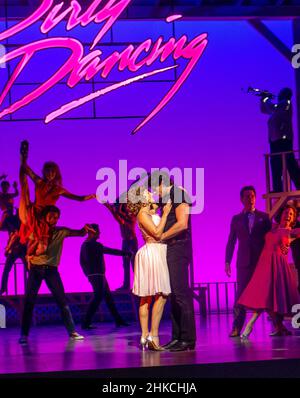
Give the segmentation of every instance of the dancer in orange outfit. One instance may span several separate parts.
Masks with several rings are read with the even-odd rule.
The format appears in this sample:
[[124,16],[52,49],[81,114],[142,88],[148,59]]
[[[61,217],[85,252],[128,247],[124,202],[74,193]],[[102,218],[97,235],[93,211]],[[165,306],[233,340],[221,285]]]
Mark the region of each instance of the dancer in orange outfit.
[[[45,207],[51,205],[55,205],[58,200],[61,196],[74,200],[81,201],[86,201],[95,198],[95,194],[81,196],[72,194],[65,189],[62,184],[62,178],[59,167],[55,162],[46,162],[43,167],[42,172],[42,177],[38,176],[27,164],[28,154],[28,149],[29,145],[27,141],[21,142],[21,161],[20,176],[21,194],[19,210],[19,214],[21,222],[20,237],[21,243],[28,243],[28,249],[27,254],[30,255],[34,254],[39,255],[46,251],[48,239],[48,225],[43,221],[42,212]],[[35,183],[35,201],[31,203],[28,182],[28,176]]]

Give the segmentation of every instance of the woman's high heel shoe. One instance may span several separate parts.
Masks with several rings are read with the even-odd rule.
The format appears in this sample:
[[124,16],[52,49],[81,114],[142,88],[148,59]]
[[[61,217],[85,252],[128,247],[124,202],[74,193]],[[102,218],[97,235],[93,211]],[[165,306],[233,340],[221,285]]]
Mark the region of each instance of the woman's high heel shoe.
[[272,337],[289,336],[293,334],[284,326],[282,324],[280,327],[278,327],[273,331],[270,333],[271,338]]
[[251,325],[247,325],[242,334],[241,335],[241,339],[243,340],[247,340],[251,333],[253,329],[253,326]]
[[142,348],[142,352],[143,351],[147,350],[145,349],[148,348],[148,337],[144,338],[145,337],[141,337],[140,340],[140,344]]
[[152,351],[165,351],[164,348],[154,342],[153,338],[158,338],[158,336],[153,336],[149,335],[147,338],[148,345],[148,349]]

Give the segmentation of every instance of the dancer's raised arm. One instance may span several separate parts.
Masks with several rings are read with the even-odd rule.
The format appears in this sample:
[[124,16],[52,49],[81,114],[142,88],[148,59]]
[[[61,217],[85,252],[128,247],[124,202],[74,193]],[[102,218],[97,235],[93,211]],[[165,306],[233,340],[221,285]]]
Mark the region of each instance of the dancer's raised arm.
[[85,201],[90,200],[96,198],[96,196],[95,194],[85,195],[76,195],[71,193],[65,189],[63,188],[61,195],[69,199],[82,202]]
[[63,229],[65,233],[65,237],[81,237],[85,236],[89,231],[95,232],[94,231],[90,226],[89,224],[85,224],[85,225],[82,229],[78,230],[73,229],[69,228],[65,228],[65,226]]
[[25,174],[29,176],[32,181],[36,184],[40,182],[43,179],[35,173],[30,167],[27,163],[23,164],[22,166]]
[[20,152],[21,158],[21,165],[20,174],[21,188],[24,181],[24,179],[26,175],[30,177],[35,184],[39,183],[42,179],[31,169],[27,163],[28,158],[29,146],[29,141],[25,140],[21,142]]
[[18,196],[19,194],[18,186],[16,181],[13,183],[14,193],[11,194],[11,197],[14,198]]

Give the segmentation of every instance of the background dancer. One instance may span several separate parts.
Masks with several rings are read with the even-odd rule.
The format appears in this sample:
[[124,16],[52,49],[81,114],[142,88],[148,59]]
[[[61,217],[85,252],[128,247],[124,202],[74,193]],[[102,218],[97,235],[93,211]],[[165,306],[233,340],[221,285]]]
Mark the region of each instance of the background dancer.
[[24,306],[21,329],[21,336],[19,340],[20,344],[26,344],[28,341],[28,337],[32,319],[33,311],[38,292],[43,280],[44,280],[55,299],[61,311],[63,320],[68,333],[71,339],[76,340],[82,340],[83,336],[79,335],[76,331],[72,315],[68,305],[63,285],[58,269],[62,252],[63,242],[66,237],[82,237],[86,235],[90,229],[89,225],[85,225],[81,230],[74,230],[63,227],[56,227],[60,214],[60,210],[54,206],[46,206],[43,211],[43,217],[48,226],[49,234],[49,240],[45,254],[33,255],[29,257],[30,269],[26,289]]
[[292,306],[299,302],[299,297],[296,280],[295,276],[288,262],[288,253],[282,251],[282,246],[289,247],[291,241],[295,238],[300,236],[300,229],[291,229],[295,224],[297,217],[297,209],[291,205],[287,205],[282,211],[279,224],[266,234],[265,244],[256,268],[250,281],[238,301],[238,304],[253,310],[254,314],[248,323],[241,337],[248,338],[253,328],[254,324],[263,311],[267,311],[272,318],[275,325],[275,330],[269,335],[274,336],[290,335],[291,333],[283,324],[283,317],[291,312]]
[[229,237],[226,247],[225,262],[225,272],[229,278],[231,275],[231,263],[237,241],[238,243],[238,249],[236,266],[237,270],[237,288],[234,309],[234,320],[230,337],[239,337],[246,318],[246,312],[245,307],[238,305],[238,299],[248,284],[252,276],[264,245],[265,235],[271,228],[271,222],[267,214],[256,209],[256,192],[254,186],[244,186],[240,192],[240,199],[243,205],[242,212],[234,216],[231,221]]
[[[2,215],[0,221],[0,230],[10,232],[11,226],[11,219],[14,215],[14,198],[16,198],[19,194],[17,183],[18,182],[13,183],[14,192],[12,193],[9,192],[10,187],[10,183],[6,180],[5,180],[1,182],[0,203],[0,208],[2,211]],[[1,176],[0,179],[6,178],[6,176]]]
[[[48,237],[48,226],[43,220],[41,216],[43,209],[47,206],[55,205],[58,200],[61,196],[74,200],[81,201],[89,200],[95,198],[95,194],[80,196],[72,194],[62,186],[62,179],[59,167],[55,162],[47,162],[44,164],[41,177],[34,173],[27,163],[28,155],[28,148],[29,144],[26,140],[21,143],[21,165],[20,172],[21,194],[19,213],[20,218],[22,223],[20,231],[21,243],[29,243],[29,252],[30,254],[37,250],[37,254],[42,253],[46,250]],[[31,178],[35,185],[35,200],[33,204],[30,200],[30,196],[27,175]]]
[[80,262],[82,269],[92,286],[94,294],[93,300],[90,303],[83,321],[82,326],[83,329],[91,329],[95,328],[91,324],[94,316],[103,298],[113,317],[117,327],[129,325],[123,320],[117,309],[106,278],[105,273],[106,269],[105,265],[104,254],[107,254],[121,256],[129,256],[132,254],[126,251],[109,248],[102,245],[98,240],[100,236],[100,230],[98,224],[91,224],[92,230],[88,230],[88,237],[81,246],[80,258]]

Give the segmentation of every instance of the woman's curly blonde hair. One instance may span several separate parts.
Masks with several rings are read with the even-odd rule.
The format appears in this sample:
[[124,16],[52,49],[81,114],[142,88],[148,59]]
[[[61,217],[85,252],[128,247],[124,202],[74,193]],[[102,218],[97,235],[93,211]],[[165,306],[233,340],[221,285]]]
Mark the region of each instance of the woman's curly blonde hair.
[[[136,217],[141,209],[144,207],[148,206],[149,202],[147,197],[140,187],[137,188],[131,189],[130,189],[127,194],[127,209],[129,213],[130,214]],[[143,188],[144,190],[145,192],[145,188]]]

